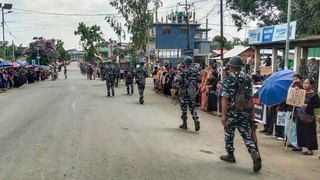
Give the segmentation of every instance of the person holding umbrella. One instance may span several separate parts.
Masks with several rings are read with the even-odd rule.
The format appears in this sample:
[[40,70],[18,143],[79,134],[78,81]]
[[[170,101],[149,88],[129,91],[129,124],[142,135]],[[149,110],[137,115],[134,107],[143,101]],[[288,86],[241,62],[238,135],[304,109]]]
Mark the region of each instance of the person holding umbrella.
[[240,73],[243,66],[243,62],[242,57],[236,56],[231,58],[229,62],[229,66],[230,76],[223,81],[222,94],[222,117],[221,122],[224,127],[225,131],[225,141],[227,154],[220,156],[221,160],[232,163],[235,163],[236,161],[234,154],[234,145],[233,145],[235,129],[238,129],[246,145],[248,150],[251,155],[253,162],[253,168],[254,172],[258,172],[262,168],[261,159],[256,142],[256,137],[252,132],[256,129],[252,126],[254,125],[253,118],[252,93],[252,88],[251,79],[247,77],[244,73]]

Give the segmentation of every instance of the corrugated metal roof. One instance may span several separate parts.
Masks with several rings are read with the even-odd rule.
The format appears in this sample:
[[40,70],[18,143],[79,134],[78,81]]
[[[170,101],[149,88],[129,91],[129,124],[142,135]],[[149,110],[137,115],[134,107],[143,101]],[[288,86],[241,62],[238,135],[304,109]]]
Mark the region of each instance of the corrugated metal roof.
[[[226,53],[224,55],[224,59],[228,59],[234,56],[237,56],[249,49],[252,47],[247,47],[239,45],[240,46],[235,46],[235,47]],[[220,55],[219,57],[212,58],[215,59],[220,59]]]

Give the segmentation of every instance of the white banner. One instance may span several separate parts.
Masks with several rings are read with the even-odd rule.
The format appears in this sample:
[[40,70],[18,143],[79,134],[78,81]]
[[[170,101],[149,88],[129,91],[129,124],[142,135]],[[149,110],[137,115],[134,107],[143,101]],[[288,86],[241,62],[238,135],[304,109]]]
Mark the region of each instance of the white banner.
[[285,126],[286,122],[286,120],[290,118],[291,114],[291,112],[283,112],[279,111],[277,114],[277,121],[276,125],[279,126]]

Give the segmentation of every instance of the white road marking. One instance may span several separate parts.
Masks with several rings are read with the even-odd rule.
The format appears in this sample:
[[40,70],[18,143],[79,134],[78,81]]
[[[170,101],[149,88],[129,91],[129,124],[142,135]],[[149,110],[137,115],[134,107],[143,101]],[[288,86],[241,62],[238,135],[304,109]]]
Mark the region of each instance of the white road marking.
[[73,114],[75,114],[76,108],[76,102],[73,102],[72,104]]

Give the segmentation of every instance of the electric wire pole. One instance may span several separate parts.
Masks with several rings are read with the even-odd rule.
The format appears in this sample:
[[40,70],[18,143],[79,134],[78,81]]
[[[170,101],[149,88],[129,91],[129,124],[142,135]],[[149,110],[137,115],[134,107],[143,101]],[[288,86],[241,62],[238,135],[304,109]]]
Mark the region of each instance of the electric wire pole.
[[223,75],[224,59],[224,34],[223,30],[224,32],[223,24],[224,26],[223,17],[223,0],[220,0],[220,26],[221,46],[220,52],[221,56],[220,54],[221,59],[220,57],[221,63],[221,70],[220,68],[221,74],[221,80],[223,79]]
[[187,25],[186,30],[186,49],[184,51],[184,55],[193,56],[193,51],[190,47],[190,32],[189,17],[189,13],[188,9],[190,8],[191,4],[188,4],[188,0],[185,0],[185,4],[178,3],[178,5],[180,5],[185,6],[186,16],[186,27]]
[[223,55],[224,49],[223,51],[224,47],[224,31],[223,24],[224,26],[223,17],[223,0],[220,0],[220,31],[221,35],[220,33],[221,39],[221,53],[220,51],[221,55],[221,60],[223,64],[224,57]]
[[288,10],[287,15],[288,13],[287,20],[287,36],[286,43],[285,58],[285,67],[283,68],[288,69],[288,61],[289,57],[290,43],[290,29],[291,13],[291,0],[288,0]]

